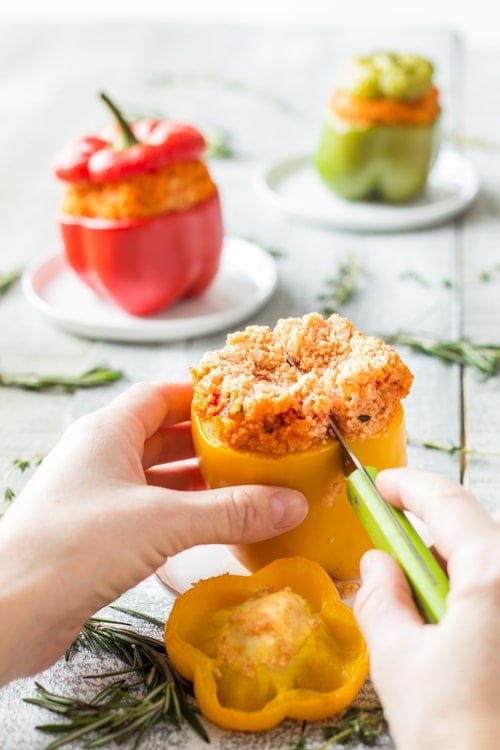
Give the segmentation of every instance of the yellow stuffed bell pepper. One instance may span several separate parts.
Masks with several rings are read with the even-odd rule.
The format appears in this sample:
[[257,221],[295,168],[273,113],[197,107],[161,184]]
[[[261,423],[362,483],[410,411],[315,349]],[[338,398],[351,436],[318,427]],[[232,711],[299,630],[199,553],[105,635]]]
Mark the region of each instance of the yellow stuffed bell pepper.
[[244,731],[260,731],[272,728],[286,718],[312,721],[319,720],[340,712],[351,704],[368,673],[368,659],[366,645],[350,608],[341,602],[331,579],[319,565],[307,559],[293,557],[275,561],[251,576],[224,575],[200,581],[176,600],[166,625],[165,636],[167,650],[173,663],[182,675],[193,682],[196,700],[203,715],[222,728]]
[[[277,558],[292,555],[300,555],[316,561],[335,579],[349,579],[359,576],[359,562],[364,552],[373,546],[351,507],[346,494],[346,482],[342,469],[339,443],[333,439],[324,445],[303,452],[281,455],[266,455],[233,449],[217,441],[210,429],[210,421],[203,422],[193,410],[192,431],[195,449],[200,461],[200,470],[209,487],[220,487],[238,484],[266,484],[286,486],[300,491],[306,496],[309,506],[308,515],[298,527],[279,536],[265,541],[233,547],[234,554],[249,570],[254,571]],[[363,439],[347,439],[348,444],[363,463],[380,469],[402,466],[406,464],[406,439],[403,409],[400,405],[384,433]]]
[[395,349],[379,339],[362,334],[351,322],[339,315],[333,315],[326,319],[318,313],[310,313],[300,318],[280,319],[273,329],[266,326],[249,326],[243,331],[230,334],[222,350],[205,353],[198,367],[191,368],[194,388],[191,420],[194,445],[202,475],[210,487],[250,484],[266,484],[290,487],[302,491],[309,503],[309,514],[297,528],[270,540],[236,547],[236,556],[252,572],[276,558],[298,555],[315,560],[335,579],[348,579],[358,576],[360,557],[371,544],[347,499],[339,445],[330,432],[332,418],[361,461],[378,469],[404,465],[406,460],[406,439],[401,399],[407,396],[413,377]]

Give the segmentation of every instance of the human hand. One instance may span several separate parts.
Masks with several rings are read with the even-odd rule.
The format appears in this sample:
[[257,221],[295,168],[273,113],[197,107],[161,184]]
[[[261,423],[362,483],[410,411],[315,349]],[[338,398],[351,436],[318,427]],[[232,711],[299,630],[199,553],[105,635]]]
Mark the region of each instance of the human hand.
[[189,420],[192,389],[187,383],[157,385],[144,383],[134,386],[105,407],[76,421],[66,432],[0,522],[0,599],[2,614],[0,625],[0,682],[37,671],[51,664],[74,638],[88,617],[157,569],[167,557],[196,544],[252,542],[276,535],[298,524],[308,512],[305,498],[299,493],[285,488],[252,486],[206,490],[196,465],[178,462],[194,456]]
[[414,604],[408,583],[401,569],[389,555],[376,550],[367,552],[361,563],[362,585],[355,602],[355,613],[368,643],[373,681],[380,697],[397,750],[471,750],[496,750],[500,745],[500,525],[485,511],[465,488],[442,477],[411,469],[391,469],[378,474],[377,485],[383,497],[397,507],[409,509],[427,524],[438,554],[446,561],[450,584],[445,616],[438,625],[424,624]]

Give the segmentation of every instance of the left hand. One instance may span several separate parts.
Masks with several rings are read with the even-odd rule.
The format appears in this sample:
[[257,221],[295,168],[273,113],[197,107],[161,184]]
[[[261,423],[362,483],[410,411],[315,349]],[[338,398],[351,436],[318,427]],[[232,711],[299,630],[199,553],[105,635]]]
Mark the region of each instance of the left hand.
[[75,637],[88,617],[156,570],[167,557],[196,544],[252,542],[278,534],[298,524],[307,514],[306,499],[299,493],[282,487],[244,486],[199,491],[204,485],[196,464],[177,462],[194,457],[189,419],[192,390],[188,383],[162,384],[145,383],[134,386],[105,407],[76,421],[67,431],[0,522],[0,682],[37,671],[52,663]]

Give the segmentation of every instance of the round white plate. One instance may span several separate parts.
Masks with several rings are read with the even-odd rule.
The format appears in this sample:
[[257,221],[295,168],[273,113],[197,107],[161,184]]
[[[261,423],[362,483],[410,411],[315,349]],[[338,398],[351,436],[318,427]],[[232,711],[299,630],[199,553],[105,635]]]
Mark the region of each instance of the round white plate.
[[173,593],[183,593],[191,587],[196,582],[227,573],[238,575],[249,575],[249,571],[233,556],[226,545],[201,545],[188,549],[169,558],[165,564],[157,572],[158,577]]
[[461,154],[450,148],[443,148],[429,176],[428,183],[423,193],[416,199],[403,205],[386,204],[375,202],[352,202],[344,200],[331,192],[321,180],[313,166],[311,156],[300,156],[276,163],[266,168],[260,176],[260,184],[269,200],[286,214],[308,221],[344,230],[364,232],[369,231],[384,231],[388,232],[415,229],[444,222],[461,213],[471,205],[479,191],[479,179],[473,164]]
[[[234,575],[250,575],[249,571],[233,557],[228,546],[222,545],[201,545],[186,550],[168,559],[164,565],[156,571],[157,577],[169,590],[176,594],[182,594],[198,581],[228,573]],[[359,587],[359,579],[354,579],[347,581],[334,581],[341,599],[352,607],[355,594]]]
[[28,269],[23,276],[23,290],[29,302],[55,324],[73,333],[87,338],[116,341],[139,342],[170,341],[201,336],[227,328],[251,315],[263,305],[273,293],[277,282],[276,264],[269,253],[251,242],[235,237],[225,237],[220,269],[212,284],[204,294],[194,299],[182,300],[166,310],[147,317],[134,317],[96,296],[67,265],[63,255],[53,256]]

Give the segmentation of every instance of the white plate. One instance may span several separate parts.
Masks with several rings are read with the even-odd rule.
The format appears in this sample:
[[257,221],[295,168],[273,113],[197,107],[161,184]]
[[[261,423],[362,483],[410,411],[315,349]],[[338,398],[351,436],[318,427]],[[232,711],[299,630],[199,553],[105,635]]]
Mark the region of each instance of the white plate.
[[146,317],[134,317],[96,296],[67,265],[63,255],[53,256],[28,269],[23,276],[23,289],[28,301],[55,324],[75,334],[94,339],[134,342],[170,341],[201,336],[227,328],[251,315],[262,306],[273,293],[277,282],[276,264],[267,252],[249,241],[234,237],[225,237],[220,269],[212,284],[202,296],[179,302],[162,312]]
[[[222,545],[201,545],[186,550],[168,559],[164,566],[157,570],[156,574],[160,581],[171,591],[176,594],[182,594],[198,581],[228,573],[235,575],[250,575],[249,571],[233,557],[228,546]],[[355,593],[359,587],[359,579],[354,579],[347,581],[334,581],[340,596],[344,602],[352,606]]]
[[[171,591],[176,594],[182,594],[198,581],[228,573],[235,575],[250,575],[249,571],[233,556],[228,546],[212,544],[213,545],[199,545],[185,550],[169,558],[163,566],[157,570],[156,574],[160,581]],[[340,597],[347,603],[352,605],[355,592],[359,586],[359,578],[346,581],[335,581]],[[414,527],[426,545],[430,546],[432,541],[426,526],[419,518],[409,511],[405,511],[409,521]]]
[[162,583],[175,593],[183,593],[198,581],[227,573],[238,575],[249,575],[249,571],[232,555],[228,547],[224,545],[200,545],[186,550],[170,557],[167,561],[156,573]]
[[312,164],[311,156],[300,156],[270,165],[260,176],[260,183],[268,199],[286,214],[315,223],[352,231],[400,231],[430,226],[446,221],[459,214],[470,206],[479,192],[479,179],[473,164],[461,154],[449,148],[443,148],[429,176],[427,187],[417,199],[403,205],[391,205],[373,202],[352,202],[344,200],[333,193],[324,185]]

